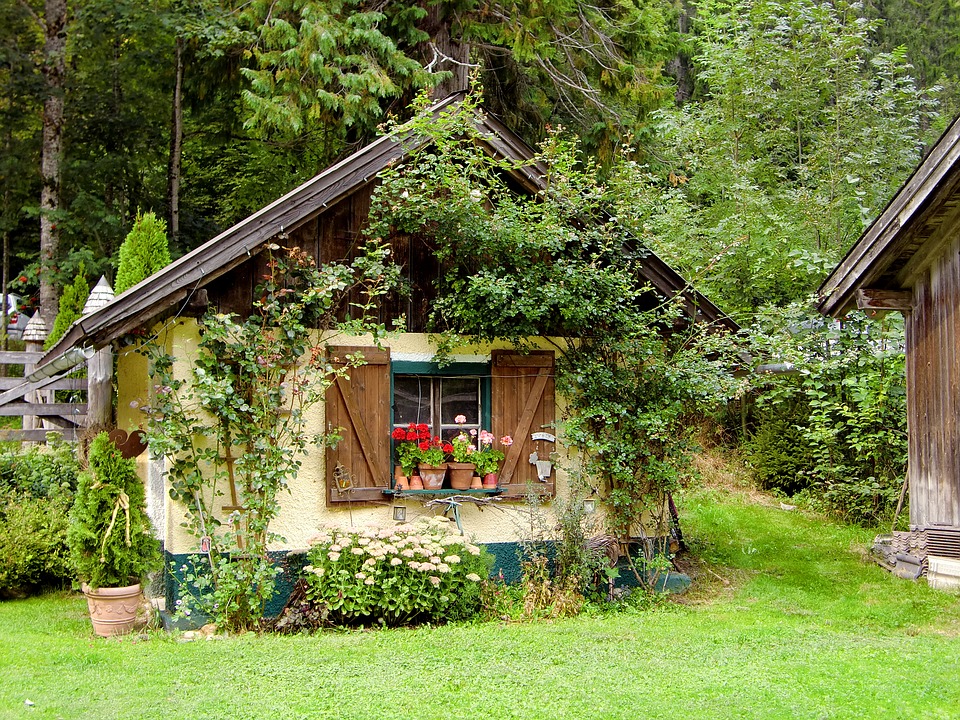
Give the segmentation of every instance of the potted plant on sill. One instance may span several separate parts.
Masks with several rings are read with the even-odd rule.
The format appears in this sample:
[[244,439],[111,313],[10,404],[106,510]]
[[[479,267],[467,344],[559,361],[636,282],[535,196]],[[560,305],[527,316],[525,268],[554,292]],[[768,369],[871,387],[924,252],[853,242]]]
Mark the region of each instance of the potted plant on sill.
[[[495,436],[489,431],[481,430],[479,436],[479,448],[472,456],[473,460],[476,465],[477,472],[483,479],[483,488],[492,489],[498,487],[498,472],[501,464],[505,458],[505,452],[494,448]],[[510,447],[513,443],[511,436],[505,436],[500,439],[500,444],[504,447]]]
[[400,490],[407,489],[413,479],[420,459],[420,451],[418,445],[422,441],[430,439],[429,427],[425,424],[410,423],[407,427],[397,427],[391,433],[391,438],[395,444],[396,466],[395,475],[395,489]]
[[[449,464],[451,488],[459,490],[466,490],[470,488],[476,466],[472,459],[477,450],[470,435],[463,428],[467,418],[463,415],[456,415],[455,422],[462,427],[459,432],[452,440],[450,453],[452,460]],[[470,432],[475,435],[476,430]]]
[[452,452],[452,444],[442,442],[440,438],[436,436],[428,440],[423,440],[418,444],[419,471],[425,490],[438,490],[442,488],[447,469],[445,457]]
[[98,635],[108,636],[129,631],[133,627],[142,598],[140,581],[151,571],[159,568],[161,563],[159,547],[146,512],[144,487],[136,473],[134,460],[125,458],[106,433],[102,431],[90,446],[88,468],[79,475],[77,492],[71,513],[67,541],[73,563],[87,600],[94,629]]

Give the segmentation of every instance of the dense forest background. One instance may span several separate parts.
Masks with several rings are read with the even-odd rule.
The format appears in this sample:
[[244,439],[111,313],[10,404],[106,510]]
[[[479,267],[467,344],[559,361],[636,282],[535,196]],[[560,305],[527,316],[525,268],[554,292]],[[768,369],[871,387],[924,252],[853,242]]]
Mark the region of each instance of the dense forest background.
[[[609,172],[610,185],[633,190],[618,214],[741,322],[765,304],[783,305],[808,295],[888,198],[960,105],[958,98],[960,11],[944,0],[882,0],[854,3],[629,0],[591,4],[567,0],[509,3],[447,0],[419,3],[287,0],[236,2],[207,0],[7,0],[0,7],[0,227],[10,264],[8,287],[37,305],[42,279],[56,292],[83,266],[90,277],[114,274],[118,247],[140,210],[166,218],[174,258],[203,242],[372,138],[388,115],[403,115],[417,90],[432,87],[439,96],[477,76],[487,105],[535,145],[551,124],[565,126]],[[41,245],[53,251],[41,264]]]
[[441,97],[472,84],[485,105],[533,144],[560,133],[577,141],[582,168],[598,168],[607,209],[745,328],[741,342],[757,360],[794,368],[789,376],[748,376],[726,406],[717,428],[734,435],[760,484],[788,494],[809,491],[817,502],[855,521],[876,522],[896,504],[906,461],[902,331],[895,316],[876,324],[860,318],[828,324],[812,310],[811,295],[960,109],[960,8],[948,0],[780,0],[563,0],[387,2],[363,0],[5,0],[0,6],[0,216],[4,262],[3,283],[52,321],[61,289],[115,275],[119,246],[140,214],[164,218],[173,258],[199,245],[372,139],[389,119],[404,119],[419,92]]

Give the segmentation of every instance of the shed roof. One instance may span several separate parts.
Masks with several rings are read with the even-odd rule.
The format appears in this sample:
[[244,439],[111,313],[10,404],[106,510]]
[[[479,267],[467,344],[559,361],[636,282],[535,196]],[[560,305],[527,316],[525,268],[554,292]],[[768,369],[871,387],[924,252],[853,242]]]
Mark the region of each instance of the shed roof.
[[[303,184],[121,294],[105,306],[80,318],[41,360],[40,367],[52,362],[74,347],[89,346],[99,349],[181,304],[186,305],[194,293],[244,261],[285,228],[289,230],[319,214],[327,207],[348,195],[388,166],[420,145],[425,141],[409,133],[396,133],[382,137],[325,170]],[[625,237],[641,252],[643,280],[667,297],[682,295],[687,302],[688,309],[709,322],[720,323],[735,331],[738,326],[706,298],[691,288],[681,276],[654,253],[642,247],[625,232]],[[491,152],[503,158],[527,162],[513,172],[513,179],[532,193],[544,188],[546,167],[531,161],[536,154],[527,144],[498,120],[485,112],[475,119],[483,141]],[[425,111],[438,115],[462,101],[463,93],[456,93]]]
[[918,278],[934,260],[938,251],[955,236],[960,223],[960,117],[945,132],[880,214],[818,289],[820,312],[838,318],[855,306],[857,290],[873,289],[898,291],[912,288]]

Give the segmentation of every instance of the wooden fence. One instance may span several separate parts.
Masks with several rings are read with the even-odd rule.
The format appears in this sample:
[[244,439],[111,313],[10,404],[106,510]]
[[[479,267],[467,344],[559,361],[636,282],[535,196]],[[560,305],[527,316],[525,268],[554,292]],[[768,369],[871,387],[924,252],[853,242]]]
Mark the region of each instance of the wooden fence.
[[52,378],[29,384],[25,379],[45,353],[33,351],[0,351],[0,366],[23,366],[23,372],[17,377],[10,376],[0,377],[0,393],[16,392],[8,401],[0,405],[0,417],[22,417],[22,429],[0,429],[0,441],[35,442],[46,442],[48,433],[57,432],[64,440],[75,441],[80,430],[85,426],[87,417],[87,402],[59,402],[53,401],[57,390],[87,393],[88,383],[86,378]]

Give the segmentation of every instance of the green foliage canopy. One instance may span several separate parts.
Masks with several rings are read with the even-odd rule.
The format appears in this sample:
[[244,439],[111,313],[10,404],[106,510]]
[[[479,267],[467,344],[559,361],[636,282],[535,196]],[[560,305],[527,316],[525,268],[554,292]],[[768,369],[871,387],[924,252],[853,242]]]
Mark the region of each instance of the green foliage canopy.
[[646,252],[605,209],[606,190],[593,164],[581,164],[578,145],[557,132],[547,139],[531,166],[547,169],[545,188],[535,195],[517,194],[504,177],[517,167],[489,157],[470,119],[479,110],[470,99],[437,118],[420,116],[404,127],[429,139],[407,162],[384,173],[371,206],[370,233],[381,237],[393,231],[416,234],[432,245],[443,267],[431,318],[443,353],[466,341],[506,341],[525,349],[534,336],[558,336],[557,388],[568,400],[561,430],[568,445],[581,450],[581,468],[586,482],[612,503],[611,529],[624,537],[634,532],[646,510],[662,510],[666,493],[674,488],[687,460],[688,412],[705,408],[734,392],[726,364],[731,343],[685,319],[681,298],[664,300],[639,281]]
[[45,348],[49,349],[64,335],[73,323],[82,316],[82,312],[90,293],[90,288],[85,276],[82,262],[80,270],[72,284],[66,285],[63,289],[59,302],[59,310],[54,322],[53,328],[44,343]]
[[713,300],[746,317],[765,303],[781,305],[806,297],[848,248],[919,160],[926,138],[924,130],[935,115],[934,92],[916,88],[903,49],[888,53],[877,52],[872,39],[877,24],[863,17],[859,5],[847,3],[816,3],[809,0],[747,3],[711,0],[698,3],[693,61],[698,72],[699,96],[691,103],[659,112],[659,164],[623,164],[611,185],[620,204],[618,216],[702,288]]

